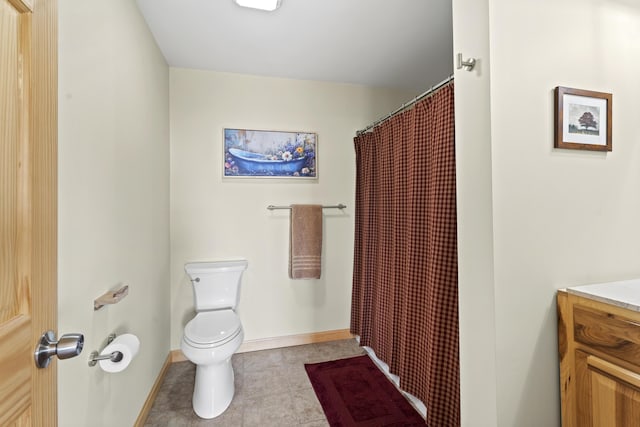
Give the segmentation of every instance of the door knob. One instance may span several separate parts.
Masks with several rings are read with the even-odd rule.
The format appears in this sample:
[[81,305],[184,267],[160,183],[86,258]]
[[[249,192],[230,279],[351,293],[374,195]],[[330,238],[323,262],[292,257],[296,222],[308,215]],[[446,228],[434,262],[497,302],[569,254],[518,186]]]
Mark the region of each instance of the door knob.
[[36,347],[34,354],[35,363],[38,368],[46,368],[49,364],[52,358],[55,354],[60,359],[68,359],[79,355],[83,348],[84,342],[84,338],[83,334],[76,333],[66,334],[60,337],[58,341],[55,340],[55,333],[52,331],[46,331],[41,337],[39,342]]

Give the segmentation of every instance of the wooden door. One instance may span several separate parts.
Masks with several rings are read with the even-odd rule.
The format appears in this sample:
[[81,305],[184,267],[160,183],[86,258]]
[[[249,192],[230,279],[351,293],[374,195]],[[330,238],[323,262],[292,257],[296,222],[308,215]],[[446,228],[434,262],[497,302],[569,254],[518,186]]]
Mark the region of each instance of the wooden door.
[[57,268],[57,4],[55,0],[0,0],[0,283],[0,426],[57,426],[56,360],[46,369],[36,369],[33,352],[40,335],[47,330],[57,330],[57,293],[56,282]]

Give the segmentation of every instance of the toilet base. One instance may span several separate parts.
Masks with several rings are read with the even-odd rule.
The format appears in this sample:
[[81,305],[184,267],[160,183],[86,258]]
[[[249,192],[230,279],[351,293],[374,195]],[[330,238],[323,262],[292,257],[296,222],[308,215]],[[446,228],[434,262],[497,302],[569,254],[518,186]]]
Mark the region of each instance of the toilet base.
[[184,335],[181,344],[181,349],[186,358],[196,365],[196,371],[194,389],[192,401],[194,412],[201,418],[210,419],[220,415],[228,408],[234,395],[235,388],[234,383],[234,373],[231,358],[241,345],[244,339],[244,333],[241,327],[236,335],[230,340],[222,344],[203,347],[195,347],[188,342]]
[[219,416],[227,409],[231,402],[234,394],[234,374],[231,362],[231,357],[222,362],[210,365],[197,365],[193,397],[193,408],[196,414],[201,418],[210,419]]

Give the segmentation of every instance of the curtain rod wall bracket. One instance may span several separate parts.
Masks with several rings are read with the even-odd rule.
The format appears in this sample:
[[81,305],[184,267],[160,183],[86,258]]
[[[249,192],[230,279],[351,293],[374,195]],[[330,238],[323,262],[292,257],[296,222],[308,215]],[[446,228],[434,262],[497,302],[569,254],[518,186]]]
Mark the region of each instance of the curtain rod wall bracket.
[[467,71],[472,71],[474,68],[476,64],[476,59],[474,58],[470,58],[467,60],[463,60],[463,58],[462,53],[458,53],[457,56],[457,69],[463,69],[463,68]]

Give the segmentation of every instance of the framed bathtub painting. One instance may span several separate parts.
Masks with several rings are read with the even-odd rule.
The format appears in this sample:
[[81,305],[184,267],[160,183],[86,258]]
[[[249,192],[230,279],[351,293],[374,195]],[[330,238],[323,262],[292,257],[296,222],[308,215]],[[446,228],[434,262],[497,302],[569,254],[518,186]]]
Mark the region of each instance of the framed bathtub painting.
[[612,94],[564,87],[555,87],[555,129],[554,148],[561,148],[598,151],[612,151]]
[[224,148],[223,169],[224,177],[233,178],[283,178],[301,180],[312,180],[318,178],[317,155],[317,133],[307,132],[274,131],[224,128]]

